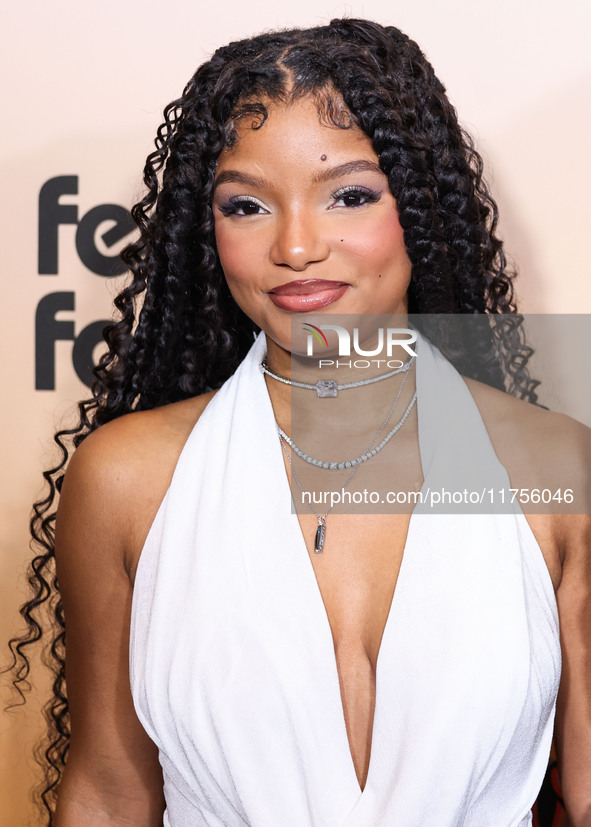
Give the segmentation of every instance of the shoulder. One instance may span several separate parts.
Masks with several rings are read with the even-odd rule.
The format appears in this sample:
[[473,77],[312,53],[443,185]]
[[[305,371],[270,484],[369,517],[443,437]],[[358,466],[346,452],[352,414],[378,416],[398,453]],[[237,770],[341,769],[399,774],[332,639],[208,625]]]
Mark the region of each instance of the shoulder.
[[107,423],[91,433],[82,443],[73,455],[68,472],[72,474],[72,469],[87,472],[112,469],[121,473],[133,475],[148,462],[152,465],[178,454],[200,416],[216,392],[212,392],[150,410],[133,412]]
[[107,423],[91,433],[76,450],[70,462],[66,476],[66,482],[75,477],[78,484],[91,484],[108,490],[126,488],[131,484],[150,487],[150,477],[171,474],[177,459],[192,429],[214,395],[214,391],[207,394],[147,411],[133,412]]
[[[555,550],[555,559],[560,561],[560,571],[577,555],[590,556],[589,538],[591,518],[591,429],[580,422],[566,415],[549,411],[518,399],[474,380],[465,379],[479,409],[497,456],[508,472],[512,488],[517,489],[522,508],[544,551],[551,547]],[[555,567],[554,585],[560,582],[561,576]],[[547,553],[546,558],[552,571],[551,555]]]
[[[513,397],[508,394],[471,379],[465,379],[467,384],[478,407],[494,447],[507,470],[520,464],[536,477],[548,475],[571,487],[577,487],[582,498],[581,503],[589,504],[588,493],[591,462],[591,429],[580,422],[564,414],[553,412]],[[508,464],[503,462],[503,458],[507,459]]]
[[118,548],[123,555],[126,569],[133,571],[150,526],[169,485],[181,451],[193,428],[217,391],[213,391],[196,397],[150,410],[131,413],[105,424],[90,434],[75,451],[68,466],[60,498],[56,528],[68,525],[71,532],[78,534],[99,532],[105,537],[105,547]]

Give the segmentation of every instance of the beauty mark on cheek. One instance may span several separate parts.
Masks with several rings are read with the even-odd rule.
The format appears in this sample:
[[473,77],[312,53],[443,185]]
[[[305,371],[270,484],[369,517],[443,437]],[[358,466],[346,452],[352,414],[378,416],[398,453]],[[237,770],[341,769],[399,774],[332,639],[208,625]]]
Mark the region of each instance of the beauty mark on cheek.
[[326,161],[327,157],[324,153],[323,155],[322,155],[320,160],[322,161]]

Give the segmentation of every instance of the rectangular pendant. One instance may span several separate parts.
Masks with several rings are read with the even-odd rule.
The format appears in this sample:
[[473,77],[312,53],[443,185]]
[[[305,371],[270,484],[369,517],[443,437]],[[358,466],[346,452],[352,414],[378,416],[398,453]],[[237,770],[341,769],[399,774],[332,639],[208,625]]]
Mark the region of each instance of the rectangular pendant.
[[319,380],[316,384],[317,396],[320,398],[333,398],[338,396],[338,391],[337,382],[334,380]]
[[325,540],[326,528],[325,522],[319,519],[315,539],[314,549],[315,553],[321,553],[323,550]]

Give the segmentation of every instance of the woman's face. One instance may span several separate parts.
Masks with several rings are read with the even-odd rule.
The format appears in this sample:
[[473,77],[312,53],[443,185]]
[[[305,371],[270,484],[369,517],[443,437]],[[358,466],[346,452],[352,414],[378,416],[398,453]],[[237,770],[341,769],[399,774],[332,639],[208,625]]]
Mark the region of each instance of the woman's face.
[[268,119],[260,129],[251,129],[252,117],[238,120],[238,139],[234,147],[224,150],[219,158],[213,204],[217,249],[230,291],[238,305],[277,345],[289,352],[292,314],[405,314],[411,267],[405,248],[395,200],[368,137],[358,128],[343,129],[321,123],[314,99],[307,97],[289,105],[270,105]]

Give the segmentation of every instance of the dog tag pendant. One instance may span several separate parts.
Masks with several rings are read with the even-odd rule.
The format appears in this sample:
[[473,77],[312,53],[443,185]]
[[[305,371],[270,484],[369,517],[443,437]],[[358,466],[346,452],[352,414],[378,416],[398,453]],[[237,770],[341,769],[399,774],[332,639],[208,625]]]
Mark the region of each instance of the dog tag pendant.
[[316,533],[315,540],[314,549],[315,553],[321,553],[323,550],[325,540],[326,530],[325,517],[318,516],[318,525]]

